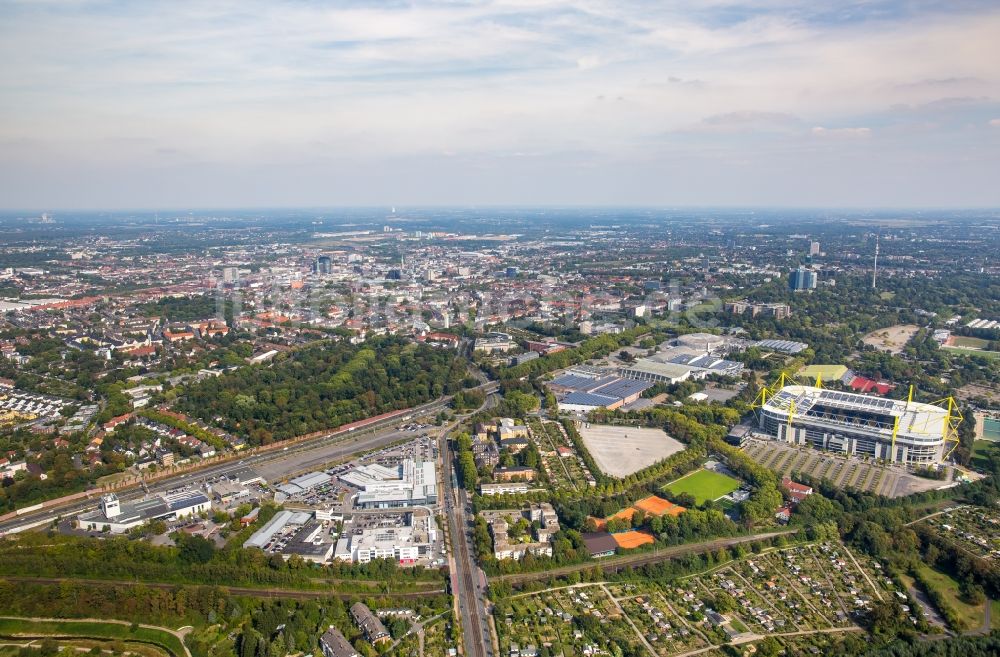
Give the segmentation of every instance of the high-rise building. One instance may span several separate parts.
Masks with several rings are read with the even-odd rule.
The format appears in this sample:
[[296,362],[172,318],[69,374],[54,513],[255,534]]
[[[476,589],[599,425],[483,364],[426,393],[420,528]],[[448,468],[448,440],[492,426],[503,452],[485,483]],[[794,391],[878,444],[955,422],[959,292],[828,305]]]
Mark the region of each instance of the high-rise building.
[[314,263],[313,268],[314,273],[321,274],[330,274],[332,270],[332,262],[330,256],[319,256]]
[[223,267],[223,283],[236,283],[239,279],[239,272],[238,268],[234,267]]
[[810,242],[809,253],[810,256],[816,256],[820,254],[820,243],[817,241]]
[[816,272],[808,270],[803,267],[800,267],[791,273],[789,280],[789,288],[794,291],[815,289],[817,287],[818,277]]

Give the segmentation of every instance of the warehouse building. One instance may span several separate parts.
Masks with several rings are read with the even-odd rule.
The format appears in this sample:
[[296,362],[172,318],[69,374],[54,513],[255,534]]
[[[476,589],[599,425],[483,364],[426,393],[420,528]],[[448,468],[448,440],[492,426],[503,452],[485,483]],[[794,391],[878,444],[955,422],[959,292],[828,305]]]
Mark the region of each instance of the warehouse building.
[[647,388],[652,387],[653,383],[622,378],[617,376],[592,375],[570,372],[554,379],[547,385],[557,396],[560,410],[570,412],[587,412],[601,408],[616,409],[636,401]]
[[880,398],[801,385],[790,385],[784,387],[763,404],[759,418],[760,429],[777,439],[790,444],[811,446],[818,449],[876,458],[907,464],[933,464],[941,461],[950,416],[946,409],[930,404]]
[[211,508],[211,500],[201,492],[184,491],[176,493],[160,495],[155,498],[132,503],[121,503],[117,496],[113,493],[102,496],[99,510],[79,515],[77,519],[77,528],[90,531],[102,531],[106,529],[114,534],[124,533],[143,524],[157,520],[172,521],[206,512]]
[[691,377],[691,369],[682,365],[661,362],[647,358],[642,358],[629,365],[620,367],[617,371],[619,375],[624,378],[655,383],[675,384],[686,380]]

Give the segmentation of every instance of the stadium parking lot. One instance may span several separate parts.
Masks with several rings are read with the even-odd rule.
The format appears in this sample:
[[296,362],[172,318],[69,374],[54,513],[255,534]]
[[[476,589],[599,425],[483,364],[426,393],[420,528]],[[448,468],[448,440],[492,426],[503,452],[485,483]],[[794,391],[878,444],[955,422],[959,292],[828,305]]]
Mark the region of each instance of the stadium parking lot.
[[805,446],[795,446],[775,441],[755,439],[743,447],[744,451],[758,463],[784,476],[789,476],[793,473],[801,473],[820,479],[826,479],[839,488],[851,488],[890,497],[900,497],[941,487],[948,482],[918,477],[900,466],[883,466],[861,458],[824,452]]

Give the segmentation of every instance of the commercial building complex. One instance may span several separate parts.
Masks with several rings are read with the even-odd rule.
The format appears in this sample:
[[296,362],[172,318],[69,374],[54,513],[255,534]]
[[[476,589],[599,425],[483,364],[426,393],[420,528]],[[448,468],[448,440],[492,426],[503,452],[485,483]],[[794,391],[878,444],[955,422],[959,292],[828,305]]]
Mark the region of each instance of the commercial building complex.
[[161,495],[154,498],[132,503],[121,503],[116,495],[112,493],[102,496],[99,510],[82,514],[77,519],[78,528],[91,531],[102,531],[106,529],[112,533],[123,533],[149,522],[157,520],[170,521],[192,516],[209,510],[211,506],[210,498],[199,492],[186,491],[178,493]]
[[572,412],[588,412],[599,408],[616,409],[636,401],[643,391],[654,385],[648,382],[626,379],[616,376],[608,376],[572,370],[554,379],[548,385],[557,396],[560,410]]
[[335,558],[339,560],[360,563],[366,563],[374,559],[393,559],[404,565],[413,564],[419,559],[430,555],[433,544],[438,540],[438,529],[431,511],[421,509],[413,512],[381,514],[356,515],[350,524],[346,525],[343,533],[336,545]]
[[433,461],[417,461],[413,459],[407,459],[397,466],[389,467],[377,464],[359,466],[340,476],[341,481],[353,487],[360,489],[355,504],[358,509],[383,509],[429,505],[436,503],[437,498],[436,470]]
[[790,385],[782,388],[763,403],[759,417],[760,428],[775,438],[790,444],[811,446],[820,449],[873,457],[906,464],[932,464],[943,460],[945,439],[951,430],[952,417],[947,409],[924,403],[887,399],[808,386]]

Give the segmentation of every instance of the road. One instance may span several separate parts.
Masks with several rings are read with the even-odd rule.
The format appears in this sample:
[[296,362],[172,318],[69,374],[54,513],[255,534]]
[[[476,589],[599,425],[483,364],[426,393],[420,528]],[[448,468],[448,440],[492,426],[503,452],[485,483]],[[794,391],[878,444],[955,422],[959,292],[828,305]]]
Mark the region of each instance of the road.
[[[302,470],[312,464],[319,465],[344,458],[356,453],[379,449],[414,434],[406,434],[396,431],[395,427],[403,421],[400,417],[394,417],[347,434],[337,435],[331,442],[331,435],[322,436],[290,446],[286,449],[270,451],[240,459],[237,455],[225,462],[211,465],[193,472],[182,473],[157,481],[147,487],[150,493],[162,492],[185,485],[222,475],[246,467],[257,467],[275,463],[286,472]],[[9,532],[72,515],[94,508],[96,502],[93,498],[74,501],[58,508],[48,508],[28,513],[0,522],[0,535]],[[424,415],[438,412],[448,407],[451,397],[444,397],[429,403],[413,408],[410,415]],[[146,494],[140,487],[127,491],[115,491],[121,501],[139,500]],[[489,393],[496,389],[497,383],[490,383],[479,387]],[[272,474],[277,470],[268,467],[268,472]],[[286,462],[286,467],[281,467],[282,460]]]
[[468,502],[465,491],[458,488],[453,463],[453,455],[445,436],[441,450],[444,466],[445,493],[443,497],[448,518],[451,544],[451,572],[452,592],[460,615],[466,657],[492,657],[493,653],[490,633],[485,585],[485,578],[471,556],[472,524],[467,520],[466,509]]

